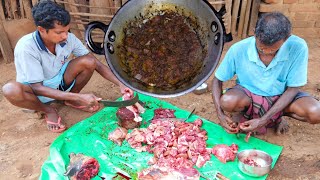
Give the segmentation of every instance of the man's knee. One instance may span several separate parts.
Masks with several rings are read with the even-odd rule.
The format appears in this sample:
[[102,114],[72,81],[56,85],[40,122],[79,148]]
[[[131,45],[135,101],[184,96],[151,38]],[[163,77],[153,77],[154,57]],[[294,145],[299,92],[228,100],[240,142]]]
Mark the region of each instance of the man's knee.
[[97,60],[94,56],[90,55],[86,55],[88,56],[84,56],[81,60],[81,64],[84,68],[85,69],[91,70],[93,71],[96,67],[97,64],[96,63]]
[[6,84],[2,87],[3,94],[5,98],[6,97],[9,100],[17,100],[19,101],[22,97],[23,90],[22,88],[22,84],[21,84],[17,82],[10,82]]
[[247,107],[250,105],[250,100],[247,96],[243,95],[237,96],[239,95],[229,94],[225,93],[227,94],[222,95],[220,99],[220,103],[221,107],[224,111],[231,112],[239,112],[243,111]]
[[230,112],[234,112],[236,108],[237,103],[235,98],[234,97],[227,94],[223,95],[222,95],[220,99],[220,103],[221,107],[224,111]]
[[320,122],[320,104],[317,106],[313,106],[309,108],[307,115],[308,119],[307,121],[311,124],[319,124]]

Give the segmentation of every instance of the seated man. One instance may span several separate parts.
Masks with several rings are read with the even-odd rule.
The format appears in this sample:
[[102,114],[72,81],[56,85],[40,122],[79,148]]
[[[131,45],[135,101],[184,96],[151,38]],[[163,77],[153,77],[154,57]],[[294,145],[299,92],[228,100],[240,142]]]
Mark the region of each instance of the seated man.
[[[299,90],[300,87],[304,86],[307,82],[308,48],[306,43],[303,39],[291,34],[291,23],[283,14],[276,12],[264,14],[258,21],[256,25],[254,37],[250,37],[234,44],[228,51],[216,72],[213,81],[213,97],[217,114],[221,124],[229,133],[236,133],[240,130],[247,132],[265,133],[267,127],[277,127],[277,133],[281,133],[285,126],[285,121],[281,119],[283,115],[313,124],[320,123],[320,103],[315,99],[306,93]],[[222,95],[222,83],[231,79],[237,74],[236,86],[228,90]],[[229,112],[232,116],[231,118],[224,112]]]
[[[68,11],[51,1],[42,1],[33,7],[32,14],[38,30],[21,38],[16,45],[14,54],[16,71],[16,82],[10,82],[3,86],[3,95],[14,105],[20,107],[44,112],[47,123],[48,129],[54,132],[61,132],[66,129],[55,109],[47,104],[45,104],[53,100],[62,100],[66,105],[86,111],[91,112],[97,111],[99,107],[98,101],[101,99],[92,94],[78,94],[87,83],[96,70],[104,78],[120,86],[121,93],[129,93],[132,97],[133,91],[125,86],[117,80],[108,67],[103,64],[92,55],[89,52],[78,38],[73,34],[68,32],[70,28],[70,16]],[[72,53],[77,58],[68,61]]]

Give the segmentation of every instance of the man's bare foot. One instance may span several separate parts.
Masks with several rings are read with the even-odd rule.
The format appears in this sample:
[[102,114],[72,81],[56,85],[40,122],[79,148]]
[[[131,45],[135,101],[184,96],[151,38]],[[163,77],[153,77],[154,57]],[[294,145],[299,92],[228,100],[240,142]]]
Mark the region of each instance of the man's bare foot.
[[275,127],[276,134],[279,135],[287,133],[289,130],[289,125],[286,119],[282,117],[281,117],[282,119],[280,123]]

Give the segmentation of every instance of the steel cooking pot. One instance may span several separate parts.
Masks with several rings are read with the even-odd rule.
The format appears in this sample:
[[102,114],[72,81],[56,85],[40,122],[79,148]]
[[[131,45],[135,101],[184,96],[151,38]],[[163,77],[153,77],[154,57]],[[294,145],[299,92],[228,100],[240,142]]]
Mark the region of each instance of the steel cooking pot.
[[[100,55],[104,54],[111,70],[114,74],[122,83],[136,91],[151,96],[165,98],[174,97],[185,94],[194,90],[210,77],[217,65],[223,49],[224,39],[224,28],[216,12],[207,1],[203,0],[130,0],[120,8],[114,16],[109,25],[106,25],[97,21],[89,23],[86,29],[85,36],[86,42],[90,50]],[[124,28],[128,27],[128,23],[135,21],[140,18],[147,19],[157,14],[167,10],[176,12],[193,20],[196,23],[190,26],[196,31],[206,53],[203,60],[201,71],[191,80],[186,85],[168,90],[146,86],[127,74],[121,66],[119,53],[117,53],[124,37]],[[95,29],[101,29],[105,33],[102,47],[92,40],[92,31]]]

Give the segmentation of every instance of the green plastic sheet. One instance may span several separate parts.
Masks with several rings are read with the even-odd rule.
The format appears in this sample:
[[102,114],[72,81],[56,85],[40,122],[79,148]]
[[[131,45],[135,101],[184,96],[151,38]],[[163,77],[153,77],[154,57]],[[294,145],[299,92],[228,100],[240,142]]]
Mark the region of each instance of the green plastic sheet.
[[[116,115],[117,108],[107,107],[90,117],[76,124],[63,133],[54,141],[50,147],[50,155],[42,167],[40,178],[46,180],[50,179],[55,180],[64,179],[68,179],[64,174],[69,163],[69,153],[81,153],[95,158],[99,161],[100,167],[99,175],[92,179],[101,179],[103,177],[108,180],[113,178],[116,174],[115,173],[119,172],[130,175],[132,179],[137,179],[137,172],[148,167],[147,162],[153,155],[146,152],[139,153],[132,149],[125,140],[121,147],[108,140],[108,134],[118,126]],[[204,121],[202,128],[208,131],[207,147],[212,147],[218,144],[224,144],[231,145],[233,142],[239,146],[239,151],[247,149],[255,149],[262,150],[270,154],[274,160],[272,166],[274,166],[282,150],[281,146],[276,145],[251,137],[248,143],[244,141],[245,134],[241,134],[239,139],[233,134],[226,133],[222,127],[216,124],[204,119],[194,114],[188,121],[190,122],[200,118]],[[240,180],[244,179],[248,180],[253,179],[255,180],[266,179],[267,175],[260,177],[251,177],[244,174],[238,169],[237,160],[224,164],[219,161],[213,154],[211,160],[206,163],[202,168],[198,169],[201,173],[210,179],[214,179],[213,175],[218,171],[230,179]],[[176,110],[175,115],[179,118],[186,118],[189,112],[164,101],[151,97],[139,94],[139,97],[148,107],[142,117],[143,118],[142,127],[147,127],[154,114],[154,109],[162,107]]]

